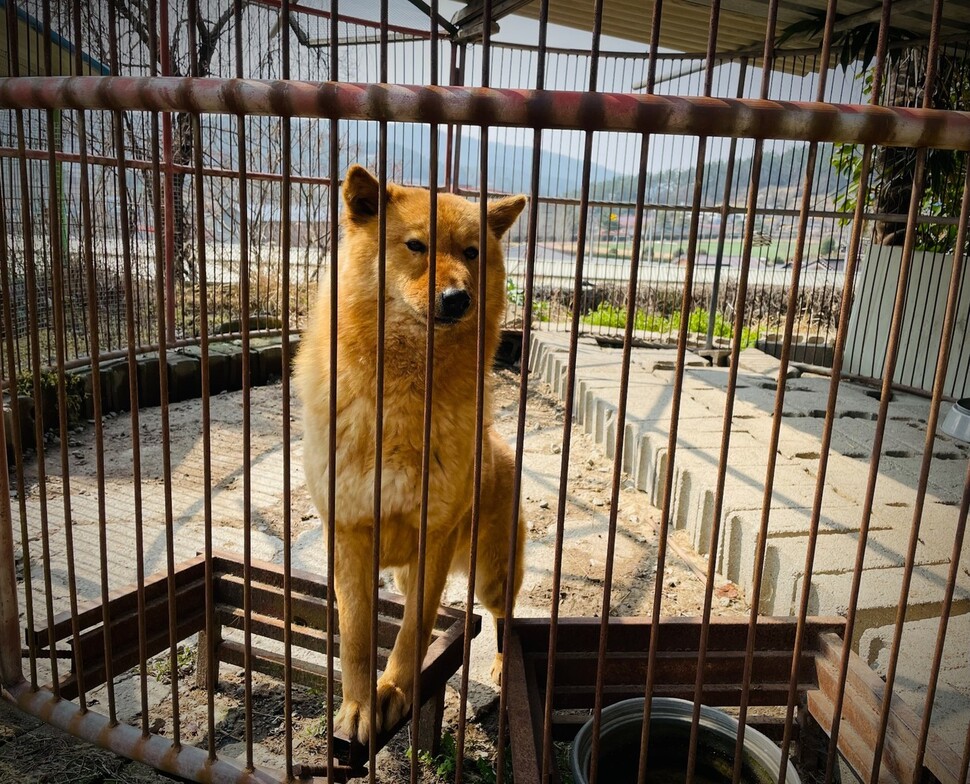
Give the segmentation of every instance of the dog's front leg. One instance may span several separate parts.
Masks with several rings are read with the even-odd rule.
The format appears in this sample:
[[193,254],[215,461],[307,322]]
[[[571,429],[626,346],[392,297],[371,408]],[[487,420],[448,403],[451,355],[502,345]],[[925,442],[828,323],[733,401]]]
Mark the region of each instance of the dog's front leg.
[[[334,568],[335,586],[339,615],[340,652],[343,701],[334,723],[335,732],[366,744],[370,732],[370,701],[371,689],[370,670],[372,598],[372,527],[365,523],[340,529],[335,539]],[[381,712],[377,713],[377,731],[381,730]]]
[[406,601],[404,618],[385,671],[378,683],[378,698],[385,697],[385,727],[400,721],[411,706],[414,681],[417,625],[417,607],[422,606],[419,660],[422,661],[427,650],[456,544],[456,537],[454,533],[443,535],[436,532],[428,537],[423,604],[418,595],[417,564],[398,570],[397,574],[399,589],[405,593]]

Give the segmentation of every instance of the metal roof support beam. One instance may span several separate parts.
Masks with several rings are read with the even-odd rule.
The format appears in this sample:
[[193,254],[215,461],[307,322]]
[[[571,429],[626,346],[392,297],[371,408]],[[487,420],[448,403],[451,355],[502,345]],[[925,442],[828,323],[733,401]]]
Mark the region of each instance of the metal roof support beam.
[[[455,28],[454,38],[458,41],[467,42],[482,37],[483,33],[484,7],[484,0],[472,0],[452,17],[452,23]],[[528,4],[533,0],[496,0],[492,5],[491,17],[493,24],[493,33],[498,31],[496,22],[503,17],[512,14],[520,8]]]

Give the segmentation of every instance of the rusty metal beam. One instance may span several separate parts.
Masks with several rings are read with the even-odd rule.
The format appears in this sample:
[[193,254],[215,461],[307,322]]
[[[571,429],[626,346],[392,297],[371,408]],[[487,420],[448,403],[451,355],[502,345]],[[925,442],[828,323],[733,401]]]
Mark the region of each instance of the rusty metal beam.
[[317,117],[395,122],[409,122],[734,137],[970,150],[970,113],[922,109],[762,100],[454,87],[431,87],[323,82],[289,82],[236,79],[203,79],[164,77],[23,77],[0,79],[0,108],[126,110]]
[[276,784],[283,779],[278,773],[264,769],[246,770],[233,759],[208,760],[205,749],[188,746],[177,749],[172,745],[172,739],[156,735],[143,736],[138,728],[124,724],[111,726],[108,718],[93,711],[82,712],[78,706],[66,700],[59,700],[47,689],[33,691],[28,684],[24,683],[8,691],[14,704],[24,711],[63,731],[125,757],[148,764],[157,770],[196,781],[206,781],[215,784]]

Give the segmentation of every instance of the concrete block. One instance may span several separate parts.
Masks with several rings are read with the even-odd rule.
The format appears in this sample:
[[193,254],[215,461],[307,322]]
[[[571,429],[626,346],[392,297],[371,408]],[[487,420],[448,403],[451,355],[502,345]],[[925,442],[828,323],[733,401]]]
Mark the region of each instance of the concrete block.
[[200,363],[198,359],[182,353],[170,353],[167,358],[167,366],[170,403],[199,397],[201,393],[201,384]]
[[265,385],[270,378],[274,377],[279,378],[282,374],[282,347],[280,338],[253,338],[250,343],[252,357],[251,364],[251,383],[255,385]]
[[102,413],[121,411],[127,411],[131,408],[128,365],[125,359],[112,362],[101,364],[99,368],[101,380],[102,400]]
[[139,407],[152,407],[160,405],[160,374],[158,352],[140,355],[136,361],[136,369],[138,386]]
[[[894,622],[903,573],[901,568],[867,570],[862,576],[857,611],[857,628],[853,643],[857,642],[863,631],[874,626],[886,625]],[[906,615],[914,621],[939,616],[948,568],[944,565],[928,565],[914,568]],[[818,575],[814,578],[809,603],[809,614],[846,614],[848,607],[852,577],[851,573]],[[953,614],[970,613],[970,586],[958,585],[954,594]]]
[[[231,364],[231,355],[224,350],[226,343],[210,343],[208,347],[208,377],[210,394],[215,395],[229,389],[232,371]],[[200,375],[203,356],[201,346],[191,346],[181,350],[182,354],[200,361]],[[201,388],[201,374],[200,376],[200,390]]]
[[[905,622],[903,628],[902,643],[900,647],[901,662],[905,659],[920,663],[924,667],[934,658],[940,625],[938,617],[922,620]],[[970,614],[951,616],[947,626],[940,671],[970,669]],[[896,625],[892,624],[866,630],[860,638],[859,655],[874,669],[882,675],[886,672]],[[970,680],[966,680],[965,689],[970,698]]]
[[[210,344],[209,348],[210,360],[210,381],[214,395],[224,390],[233,391],[242,389],[243,369],[243,355],[241,346],[232,342],[219,342]],[[216,387],[217,380],[219,389]]]
[[36,430],[34,401],[31,396],[22,395],[18,395],[17,401],[20,418],[19,424],[22,449],[25,450],[36,448]]
[[[805,554],[808,546],[808,537],[770,537],[768,545],[769,555],[768,560],[773,564],[772,583],[776,588],[770,597],[772,614],[789,615],[797,612],[804,569]],[[858,532],[834,536],[824,535],[817,538],[813,571],[814,575],[851,573],[854,569],[858,546]],[[870,530],[867,541],[864,565],[867,574],[884,569],[904,567],[909,538],[897,530]],[[921,546],[917,549],[915,565],[921,567],[948,562],[948,554],[940,551],[945,548],[931,546]]]
[[739,355],[739,367],[747,372],[773,377],[777,377],[780,366],[780,361],[776,358],[764,352],[757,348],[748,348],[741,351]]
[[86,421],[94,418],[93,390],[92,372],[90,367],[83,367],[66,371],[68,375],[76,376],[81,378],[83,382],[83,395],[81,405],[81,418]]

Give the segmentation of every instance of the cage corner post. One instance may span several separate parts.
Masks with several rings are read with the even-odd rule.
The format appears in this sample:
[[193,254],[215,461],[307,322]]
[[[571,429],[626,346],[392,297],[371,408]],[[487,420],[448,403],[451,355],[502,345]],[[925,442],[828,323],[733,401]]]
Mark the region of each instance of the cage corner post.
[[0,442],[3,446],[0,456],[0,690],[23,684],[24,680],[21,664],[20,626],[15,557],[8,476],[8,464],[6,448],[6,418],[0,414]]

